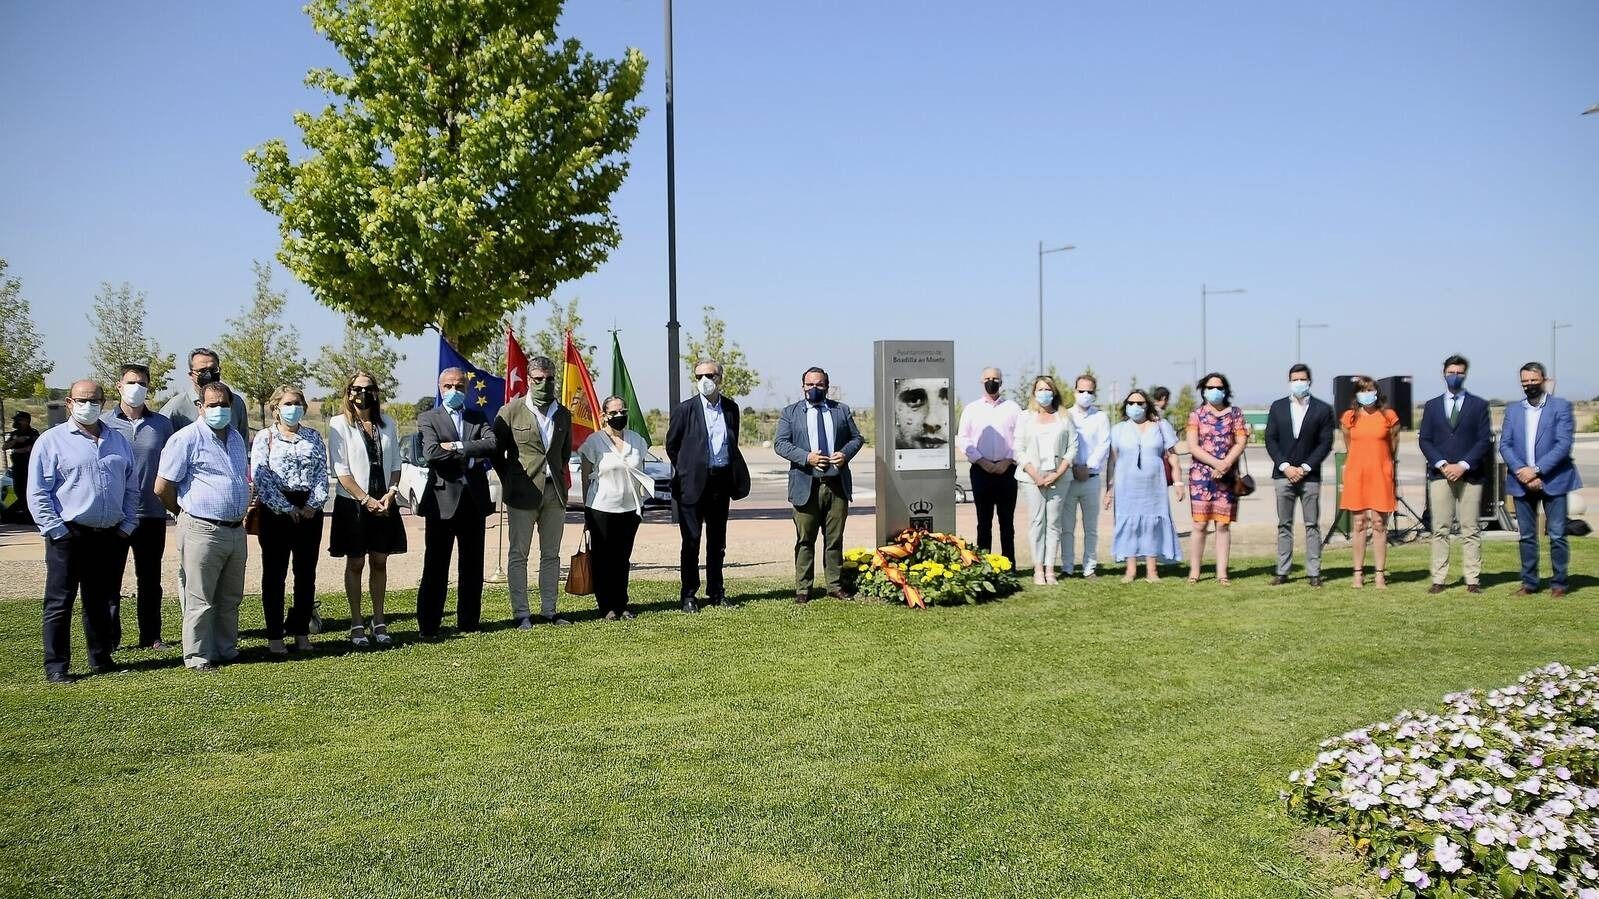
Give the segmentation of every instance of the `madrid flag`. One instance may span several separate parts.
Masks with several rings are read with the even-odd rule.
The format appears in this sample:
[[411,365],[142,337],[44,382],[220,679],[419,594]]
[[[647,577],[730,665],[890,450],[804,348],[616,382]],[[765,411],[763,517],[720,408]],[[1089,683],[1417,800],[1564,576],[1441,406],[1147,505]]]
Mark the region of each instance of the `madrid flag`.
[[569,332],[565,336],[565,361],[562,383],[561,403],[569,410],[572,418],[573,446],[577,447],[600,427],[597,408],[598,398],[595,393],[592,380],[580,353]]
[[504,402],[508,403],[515,398],[525,395],[528,389],[527,374],[527,361],[524,353],[510,328],[507,327],[506,373]]

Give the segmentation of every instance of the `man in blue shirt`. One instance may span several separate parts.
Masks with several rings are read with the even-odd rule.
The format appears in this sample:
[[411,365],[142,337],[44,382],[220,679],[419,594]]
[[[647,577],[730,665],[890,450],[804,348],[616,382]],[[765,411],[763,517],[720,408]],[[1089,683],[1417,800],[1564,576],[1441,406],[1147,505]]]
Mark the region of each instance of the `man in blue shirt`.
[[134,559],[137,587],[138,646],[158,650],[170,648],[161,639],[161,565],[166,541],[167,513],[153,490],[162,449],[174,431],[171,420],[147,407],[149,372],[144,364],[130,363],[124,365],[119,386],[120,403],[101,416],[101,422],[120,433],[128,442],[133,452],[136,480],[142,493],[139,518],[128,547],[114,558],[119,593],[112,607],[112,621],[115,646],[121,643],[120,591],[130,552]]
[[155,488],[168,510],[179,513],[181,552],[180,588],[183,611],[183,648],[185,665],[204,674],[237,657],[238,613],[244,592],[247,540],[241,524],[249,502],[247,450],[231,419],[233,394],[222,382],[210,382],[201,388],[200,419],[176,432],[162,451]]
[[53,683],[69,683],[71,603],[81,587],[83,602],[83,624],[91,668],[96,674],[115,671],[110,608],[119,586],[114,568],[105,560],[123,552],[136,524],[140,498],[131,448],[120,434],[99,422],[104,391],[94,380],[75,381],[69,389],[71,420],[46,431],[36,443],[30,460],[27,503],[46,544],[46,580],[43,614],[46,679]]

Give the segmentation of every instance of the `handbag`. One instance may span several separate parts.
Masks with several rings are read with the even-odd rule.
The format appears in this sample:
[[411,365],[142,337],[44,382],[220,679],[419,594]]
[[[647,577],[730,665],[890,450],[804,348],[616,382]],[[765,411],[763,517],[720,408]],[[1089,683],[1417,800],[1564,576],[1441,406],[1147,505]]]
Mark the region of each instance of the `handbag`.
[[1247,454],[1241,454],[1238,465],[1234,466],[1232,473],[1232,484],[1234,492],[1237,498],[1242,498],[1252,495],[1256,490],[1256,483],[1253,477],[1247,473]]
[[570,595],[592,595],[594,591],[593,586],[592,558],[590,550],[590,536],[586,527],[580,539],[577,550],[570,558],[565,592]]
[[[253,482],[253,466],[247,469],[247,482],[251,488],[251,498],[243,520],[243,530],[248,535],[259,536],[262,518],[265,513],[264,507],[255,493]],[[275,436],[269,432],[268,446],[266,452],[266,461],[270,465],[270,454],[273,440]]]

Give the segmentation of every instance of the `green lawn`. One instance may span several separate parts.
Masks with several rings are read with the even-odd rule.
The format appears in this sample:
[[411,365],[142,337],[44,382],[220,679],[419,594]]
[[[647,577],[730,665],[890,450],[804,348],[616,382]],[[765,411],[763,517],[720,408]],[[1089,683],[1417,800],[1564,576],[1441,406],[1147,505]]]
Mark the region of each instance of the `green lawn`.
[[[1315,839],[1283,815],[1275,795],[1288,771],[1305,763],[1319,739],[1469,686],[1497,687],[1539,663],[1599,661],[1599,584],[1586,574],[1566,601],[1510,599],[1511,576],[1495,574],[1489,594],[1426,596],[1423,549],[1398,552],[1390,566],[1407,579],[1383,593],[1347,588],[1347,551],[1331,556],[1336,586],[1269,588],[1264,563],[1245,564],[1233,586],[1099,582],[1030,589],[1001,603],[917,613],[888,605],[823,601],[796,608],[781,581],[739,582],[744,607],[523,632],[505,630],[433,644],[406,643],[415,625],[403,616],[395,650],[351,654],[332,636],[312,661],[267,663],[259,631],[250,631],[245,663],[208,678],[182,671],[172,656],[124,653],[137,671],[56,688],[42,682],[37,601],[0,602],[0,896],[660,896],[1287,897],[1361,894],[1366,881],[1350,861],[1318,852]],[[1599,570],[1595,541],[1576,540],[1573,570]],[[665,610],[674,584],[639,584],[647,608]],[[1487,547],[1489,571],[1512,570],[1514,543]],[[259,604],[248,600],[248,626],[259,626]]]

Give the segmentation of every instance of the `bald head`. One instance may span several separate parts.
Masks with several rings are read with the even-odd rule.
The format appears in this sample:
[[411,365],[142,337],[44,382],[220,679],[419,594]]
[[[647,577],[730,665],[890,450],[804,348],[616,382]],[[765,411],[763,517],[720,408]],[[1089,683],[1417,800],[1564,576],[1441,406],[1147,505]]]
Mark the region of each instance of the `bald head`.
[[69,396],[74,401],[91,401],[98,402],[103,401],[104,394],[103,389],[96,380],[87,378],[74,381],[69,389]]

